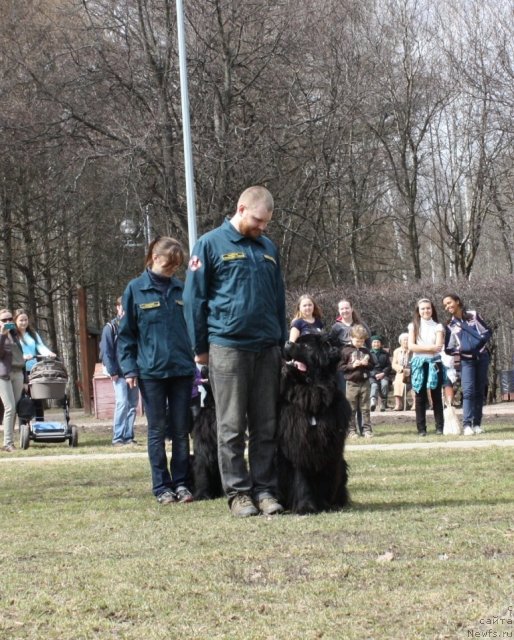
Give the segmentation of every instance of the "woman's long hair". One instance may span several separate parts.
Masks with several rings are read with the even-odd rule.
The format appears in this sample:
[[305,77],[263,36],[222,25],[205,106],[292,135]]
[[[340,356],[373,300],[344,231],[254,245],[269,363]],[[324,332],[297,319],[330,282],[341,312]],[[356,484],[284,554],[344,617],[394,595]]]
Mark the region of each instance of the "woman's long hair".
[[356,311],[353,305],[350,300],[344,298],[338,301],[338,307],[341,303],[345,302],[349,304],[352,310],[352,325],[357,324],[362,324],[362,320],[359,313]]
[[[462,316],[463,320],[467,320],[468,318],[468,312],[466,309],[462,300],[457,294],[451,293],[446,293],[442,298],[443,302],[445,298],[450,297],[453,301],[457,303],[462,311]],[[448,321],[448,323],[451,322],[451,317]]]
[[295,309],[295,314],[293,320],[301,319],[302,317],[300,309],[301,302],[306,299],[310,300],[313,305],[313,318],[321,320],[322,318],[322,313],[320,308],[315,301],[309,294],[304,294],[299,297]]
[[[14,322],[16,323],[17,318],[21,315],[26,315],[29,321],[26,328],[26,332],[37,342],[37,334],[35,330],[31,327],[30,322],[30,317],[28,313],[25,309],[21,308],[15,311],[13,315]],[[23,340],[23,336],[22,336],[17,327],[16,332],[20,339]]]
[[437,311],[433,303],[430,299],[426,298],[421,298],[416,304],[413,316],[414,337],[415,343],[419,335],[420,326],[421,318],[419,311],[419,305],[426,302],[430,303],[432,310],[432,315],[431,319],[438,323]]

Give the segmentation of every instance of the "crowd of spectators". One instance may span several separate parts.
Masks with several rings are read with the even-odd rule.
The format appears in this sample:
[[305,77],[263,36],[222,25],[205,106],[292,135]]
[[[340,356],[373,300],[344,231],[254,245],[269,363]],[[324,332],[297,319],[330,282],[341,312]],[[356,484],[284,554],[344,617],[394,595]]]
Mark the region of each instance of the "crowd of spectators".
[[[456,386],[461,386],[463,410],[462,434],[467,435],[482,433],[482,409],[485,396],[489,358],[487,344],[492,331],[476,311],[466,310],[460,297],[455,294],[446,294],[441,302],[448,315],[446,322],[439,322],[436,308],[432,300],[424,297],[417,301],[412,314],[412,320],[398,338],[399,347],[393,350],[378,333],[373,333],[349,300],[343,299],[338,302],[338,314],[330,329],[326,326],[320,307],[312,296],[305,294],[299,297],[291,327],[289,340],[294,341],[303,333],[324,332],[341,348],[341,359],[338,370],[338,387],[346,396],[352,406],[352,419],[349,432],[349,437],[373,437],[371,423],[367,416],[378,409],[383,412],[391,408],[394,412],[414,408],[418,436],[427,436],[427,410],[433,410],[436,435],[444,434],[444,405],[453,406]],[[393,392],[394,406],[388,406],[391,387]]]

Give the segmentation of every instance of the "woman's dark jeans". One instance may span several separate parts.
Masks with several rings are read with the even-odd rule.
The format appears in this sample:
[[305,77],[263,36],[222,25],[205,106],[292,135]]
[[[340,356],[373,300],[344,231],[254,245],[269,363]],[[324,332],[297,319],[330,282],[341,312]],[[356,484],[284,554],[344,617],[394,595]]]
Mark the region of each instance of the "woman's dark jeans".
[[426,433],[427,429],[426,420],[426,413],[429,406],[428,397],[428,391],[430,391],[436,427],[436,431],[442,433],[444,426],[444,417],[442,395],[442,382],[443,380],[442,365],[439,363],[438,382],[436,389],[427,390],[427,386],[429,363],[425,362],[423,365],[423,384],[419,392],[415,392],[415,404],[416,422],[418,433]]
[[461,383],[463,399],[463,427],[472,426],[477,427],[481,425],[483,407],[487,382],[487,376],[489,361],[489,353],[483,352],[475,359],[467,359],[461,356]]
[[[189,477],[189,440],[190,408],[193,377],[173,377],[162,379],[139,379],[139,385],[148,422],[148,453],[152,476],[152,491],[156,497],[168,489],[173,490],[180,486],[187,486]],[[167,435],[171,435],[172,443],[172,453],[170,469],[168,467],[165,445],[165,439]]]

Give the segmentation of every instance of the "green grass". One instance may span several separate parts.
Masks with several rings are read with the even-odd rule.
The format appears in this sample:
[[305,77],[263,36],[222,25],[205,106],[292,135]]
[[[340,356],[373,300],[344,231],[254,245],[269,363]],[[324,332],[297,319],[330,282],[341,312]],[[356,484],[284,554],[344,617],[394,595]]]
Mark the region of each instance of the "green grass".
[[[136,438],[141,446],[126,449],[122,448],[112,448],[111,443],[111,429],[105,426],[100,429],[93,420],[74,416],[73,422],[78,425],[79,445],[76,449],[69,447],[67,442],[51,444],[31,441],[28,449],[24,451],[18,450],[10,455],[15,457],[54,456],[69,454],[81,456],[92,453],[108,453],[119,454],[143,452],[146,450],[146,429],[142,426],[136,425]],[[368,447],[374,444],[391,444],[419,442],[413,416],[395,416],[390,422],[381,422],[388,417],[380,417],[380,422],[373,423],[374,437],[372,442],[361,438],[348,441],[348,444]],[[498,419],[487,419],[485,423],[486,432],[472,438],[480,440],[514,439],[514,430],[508,416]],[[461,436],[436,436],[434,427],[429,423],[429,432],[427,438],[423,439],[423,443],[462,440]],[[15,445],[19,447],[19,431],[15,430]],[[47,419],[60,421],[62,416],[56,415]]]
[[[10,455],[15,457],[52,456],[67,454],[80,456],[92,453],[111,453],[115,454],[136,453],[146,451],[146,428],[140,424],[136,425],[136,437],[140,446],[128,449],[111,447],[111,431],[109,426],[98,427],[98,422],[90,417],[86,417],[82,414],[72,415],[70,422],[78,425],[79,439],[79,446],[75,448],[69,447],[67,442],[49,444],[31,441],[28,449]],[[461,436],[435,436],[435,428],[429,420],[428,436],[422,440],[417,436],[414,415],[404,415],[382,414],[373,414],[372,421],[374,436],[373,441],[362,438],[355,440],[349,440],[347,444],[368,447],[377,444],[393,444],[415,442],[443,442],[451,440],[470,440]],[[502,416],[495,418],[487,416],[484,424],[485,432],[479,436],[481,440],[514,439],[514,432],[511,416]],[[63,421],[62,413],[55,412],[47,416],[47,420]],[[19,446],[19,433],[16,429],[15,436],[15,445]]]
[[[0,464],[0,503],[2,526],[0,553],[0,638],[50,640],[85,639],[295,639],[464,638],[487,615],[497,615],[513,604],[514,492],[514,449],[495,447],[481,450],[350,451],[352,508],[339,513],[236,520],[230,516],[224,500],[162,507],[151,496],[148,464],[145,458],[68,461]],[[71,451],[66,445],[47,445],[48,450]],[[93,452],[98,444],[83,445]]]

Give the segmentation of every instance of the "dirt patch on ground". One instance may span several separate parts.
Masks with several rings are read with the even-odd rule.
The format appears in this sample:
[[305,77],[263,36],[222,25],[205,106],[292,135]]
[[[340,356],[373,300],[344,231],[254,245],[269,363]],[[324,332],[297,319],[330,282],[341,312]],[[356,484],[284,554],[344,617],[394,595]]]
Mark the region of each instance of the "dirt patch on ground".
[[[511,422],[514,429],[514,402],[507,402],[491,405],[484,406],[484,423],[489,425]],[[112,428],[112,424],[110,420],[99,420],[90,415],[85,415],[81,410],[71,411],[70,422],[93,433],[110,433]],[[396,412],[389,409],[384,412],[376,411],[371,414],[373,425],[379,425],[395,423],[406,424],[413,424],[415,421],[415,415],[414,411],[406,411]],[[145,417],[137,417],[135,428],[137,433],[142,435],[146,434],[147,426]],[[50,411],[46,414],[47,420],[62,420],[62,415],[54,411]],[[462,409],[458,408],[457,413],[460,417],[462,414]]]

